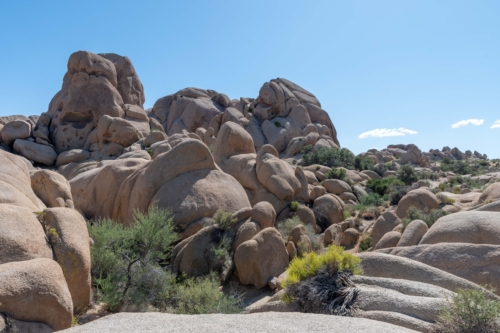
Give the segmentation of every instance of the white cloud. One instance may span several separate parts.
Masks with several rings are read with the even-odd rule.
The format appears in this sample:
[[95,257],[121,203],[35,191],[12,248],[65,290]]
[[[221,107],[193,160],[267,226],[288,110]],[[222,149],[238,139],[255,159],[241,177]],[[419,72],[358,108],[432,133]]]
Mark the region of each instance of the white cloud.
[[494,129],[495,128],[500,128],[500,120],[496,120],[492,126],[490,128]]
[[470,119],[466,120],[462,120],[458,122],[451,125],[452,128],[459,128],[461,127],[470,125],[477,126],[483,125],[484,121],[484,119]]
[[359,138],[362,139],[372,137],[384,137],[401,136],[417,134],[418,132],[401,127],[399,128],[389,129],[383,128],[379,128],[369,131],[363,133],[359,135]]

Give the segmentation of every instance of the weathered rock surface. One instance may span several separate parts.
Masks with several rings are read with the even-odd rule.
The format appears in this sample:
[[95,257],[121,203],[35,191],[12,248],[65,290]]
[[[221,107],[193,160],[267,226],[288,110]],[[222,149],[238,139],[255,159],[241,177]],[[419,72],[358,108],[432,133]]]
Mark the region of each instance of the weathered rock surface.
[[31,186],[36,195],[38,196],[47,207],[61,207],[74,208],[74,205],[71,193],[71,188],[68,181],[60,174],[56,172],[48,170],[39,170],[37,171],[31,172]]
[[433,193],[427,189],[423,188],[419,188],[411,191],[402,198],[399,202],[396,211],[397,217],[404,218],[408,216],[408,211],[411,207],[415,207],[419,210],[424,211],[425,210],[430,211],[439,207],[439,201]]
[[397,246],[401,238],[401,233],[397,231],[391,231],[383,235],[382,237],[377,243],[373,250],[375,250]]
[[490,185],[486,188],[478,199],[477,203],[489,203],[496,200],[500,199],[500,183],[498,182],[497,182]]
[[437,220],[423,237],[419,244],[454,243],[462,243],[485,244],[500,245],[500,213],[496,212],[478,211],[464,211],[442,217]]
[[234,260],[240,281],[244,285],[252,284],[258,288],[265,287],[273,277],[277,277],[284,272],[289,262],[288,254],[280,233],[275,228],[267,228],[261,231],[250,240],[243,243],[236,249],[234,256]]
[[66,284],[63,273],[59,265],[54,261],[50,259],[41,258],[25,261],[8,263],[0,265],[0,312],[6,312],[13,318],[22,321],[35,322],[39,322],[47,325],[54,330],[61,330],[71,327],[72,319],[72,310],[73,306],[70,293]]
[[74,313],[78,313],[87,308],[90,303],[91,285],[90,266],[91,268],[89,238],[86,221],[76,210],[65,208],[51,208],[45,210],[43,219],[46,226],[51,231],[47,233],[54,253],[54,258],[61,267],[69,289],[73,303]]
[[[459,289],[477,289],[482,287],[462,278],[425,264],[406,258],[375,252],[364,252],[356,255],[362,259],[361,266],[365,276],[398,279],[414,281],[430,284],[447,289],[451,291],[456,291]],[[492,293],[487,293],[492,297],[496,298]]]
[[55,163],[57,156],[57,154],[51,146],[44,145],[29,141],[20,139],[16,139],[13,146],[14,150],[18,152],[30,160],[46,165],[51,165]]
[[52,259],[52,250],[46,239],[45,232],[42,226],[33,212],[26,208],[8,204],[0,204],[0,226],[2,231],[0,234],[0,264],[12,262],[28,260],[38,258],[45,258]]
[[426,223],[420,220],[414,220],[407,225],[397,245],[398,247],[407,246],[411,246],[418,245],[422,238],[429,229]]
[[438,244],[413,246],[409,247],[386,249],[381,252],[414,260],[460,277],[479,285],[489,285],[495,288],[497,294],[499,294],[500,282],[498,279],[500,272],[500,246],[496,245],[486,245],[455,243],[440,243]]
[[91,333],[96,332],[123,333],[136,332],[137,327],[149,332],[164,332],[166,326],[170,332],[189,332],[200,331],[212,333],[229,332],[281,332],[285,333],[296,332],[320,332],[343,333],[347,330],[352,332],[375,333],[385,332],[398,333],[409,333],[417,331],[378,321],[362,318],[341,317],[337,316],[299,313],[264,313],[229,315],[218,314],[204,315],[176,315],[160,313],[121,313],[108,316],[87,324],[79,326],[63,331],[69,333]]
[[380,216],[375,223],[373,227],[372,234],[372,241],[374,246],[376,246],[382,237],[387,233],[393,230],[401,222],[397,215],[393,212],[387,211]]

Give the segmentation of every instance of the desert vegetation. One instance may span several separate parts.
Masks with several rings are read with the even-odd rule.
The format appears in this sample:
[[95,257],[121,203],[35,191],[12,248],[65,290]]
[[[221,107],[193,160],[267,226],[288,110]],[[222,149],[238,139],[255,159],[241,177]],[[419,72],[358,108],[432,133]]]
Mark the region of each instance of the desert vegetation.
[[[221,313],[235,313],[240,312],[238,295],[227,296],[220,292],[219,278],[215,272],[205,277],[191,278],[184,276],[177,276],[170,271],[170,260],[173,246],[179,239],[173,224],[171,211],[153,207],[146,213],[136,212],[132,225],[128,227],[109,219],[105,219],[89,222],[89,234],[95,243],[91,249],[93,290],[95,301],[105,303],[109,311],[113,312],[125,310],[144,311],[154,310],[186,314]],[[213,219],[220,228],[227,228],[231,222],[231,214],[218,210]],[[219,246],[213,249],[220,260],[225,261],[229,246],[223,240]]]

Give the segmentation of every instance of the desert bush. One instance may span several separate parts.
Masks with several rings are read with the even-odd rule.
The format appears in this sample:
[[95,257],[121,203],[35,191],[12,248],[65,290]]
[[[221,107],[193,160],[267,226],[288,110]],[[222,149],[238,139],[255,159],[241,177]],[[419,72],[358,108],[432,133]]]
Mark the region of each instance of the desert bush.
[[167,264],[174,242],[179,238],[174,230],[173,218],[170,211],[153,207],[146,213],[136,212],[131,227],[126,227],[108,219],[89,223],[89,235],[95,241],[91,249],[91,255],[93,283],[97,290],[97,298],[108,304],[111,311],[117,310],[124,303],[129,303],[137,305],[150,304],[159,308],[165,308],[166,304],[160,299],[162,294],[171,288],[172,276],[161,266]]
[[391,205],[397,205],[402,198],[408,193],[409,188],[403,185],[391,185],[388,191],[389,196]]
[[212,218],[212,222],[217,225],[219,229],[224,230],[231,228],[236,221],[235,217],[234,219],[232,213],[228,212],[221,208],[219,208],[213,216]]
[[456,292],[456,294],[448,298],[448,304],[443,307],[437,318],[436,322],[437,328],[434,333],[495,333],[500,332],[500,301],[489,299],[486,291],[481,290],[461,289]]
[[445,183],[445,186],[455,187],[453,186],[457,185],[465,185],[469,188],[474,189],[480,189],[484,187],[484,183],[483,185],[479,180],[479,179],[466,176],[467,177],[465,177],[461,175],[457,175],[449,178],[447,183]]
[[344,271],[353,274],[361,274],[362,272],[360,265],[361,259],[347,252],[341,247],[333,245],[330,245],[324,253],[319,254],[312,252],[305,254],[302,258],[296,257],[291,261],[287,270],[288,275],[282,286],[286,288],[287,287],[314,276],[321,270],[334,273]]
[[452,198],[446,196],[442,194],[438,194],[437,197],[441,204],[447,205],[451,205],[451,204],[455,203],[455,200]]
[[300,205],[298,201],[292,201],[290,204],[290,209],[293,211],[297,211],[299,209]]
[[388,176],[390,177],[379,179],[371,179],[367,181],[367,187],[373,190],[373,191],[381,196],[383,196],[389,193],[389,189],[393,186],[403,186],[405,185],[402,181],[397,178],[393,176]]
[[313,250],[316,251],[320,249],[319,239],[319,235],[316,234],[314,229],[311,225],[303,223],[297,215],[292,218],[290,218],[283,221],[277,222],[275,227],[281,234],[284,241],[288,241],[288,238],[292,230],[298,225],[303,225],[311,242]]
[[398,178],[407,185],[411,185],[418,180],[414,167],[408,164],[407,165],[403,165],[397,172],[397,178]]
[[344,169],[332,167],[326,174],[327,179],[333,179],[344,180],[346,177],[346,170]]
[[374,163],[373,161],[369,159],[363,158],[360,156],[356,156],[354,160],[354,169],[359,171],[366,170],[371,170],[373,167]]
[[421,172],[416,173],[417,178],[420,180],[429,180],[427,179],[435,180],[439,179],[439,174],[435,172],[419,171]]
[[382,163],[380,163],[376,165],[369,169],[375,172],[380,176],[383,177],[385,173],[388,169],[386,165]]
[[[171,251],[174,243],[178,240],[178,236],[174,229],[173,218],[170,210],[165,210],[153,207],[146,213],[135,213],[133,222],[128,228],[109,219],[89,222],[88,226],[90,237],[94,240],[94,244],[91,248],[91,275],[95,300],[106,303],[109,311],[119,311],[125,308],[140,312],[152,307],[160,311],[171,311],[181,313],[235,313],[236,298],[232,296],[227,296],[220,292],[215,273],[207,277],[202,277],[195,279],[179,278],[171,273],[169,265]],[[216,259],[226,260],[228,244],[223,237],[218,247],[213,249]]]
[[364,252],[373,247],[372,233],[366,233],[362,235],[360,240],[359,249],[360,252]]
[[427,224],[429,228],[440,218],[448,214],[444,210],[440,209],[436,209],[429,211],[426,208],[423,212],[412,206],[409,210],[407,218],[402,219],[401,223],[402,223],[404,228],[411,222],[415,220],[421,220]]
[[176,314],[206,314],[217,313],[232,314],[241,312],[241,298],[237,294],[227,295],[221,293],[217,275],[213,273],[205,277],[192,278],[188,278],[177,285],[173,299],[173,306]]
[[304,153],[302,157],[304,165],[318,164],[330,167],[343,167],[347,169],[354,169],[355,165],[355,156],[352,152],[345,148],[340,149],[336,148],[330,148],[324,147],[317,150],[310,150]]
[[449,158],[445,157],[442,162],[440,167],[441,171],[450,171],[456,174],[463,175],[472,174],[470,175],[475,175],[478,173],[479,165],[474,164],[474,165],[467,161],[460,161],[462,160],[455,161],[451,161]]
[[381,196],[377,193],[370,193],[367,195],[361,196],[359,199],[360,204],[355,206],[355,209],[359,211],[363,211],[367,209],[367,208],[374,207],[384,206],[386,205],[388,200],[388,196]]
[[329,271],[325,269],[319,269],[317,274],[307,279],[287,287],[283,300],[287,303],[293,303],[297,305],[300,311],[305,312],[326,314],[344,316],[352,316],[357,309],[356,303],[357,297],[360,291],[350,279],[350,274],[343,271]]

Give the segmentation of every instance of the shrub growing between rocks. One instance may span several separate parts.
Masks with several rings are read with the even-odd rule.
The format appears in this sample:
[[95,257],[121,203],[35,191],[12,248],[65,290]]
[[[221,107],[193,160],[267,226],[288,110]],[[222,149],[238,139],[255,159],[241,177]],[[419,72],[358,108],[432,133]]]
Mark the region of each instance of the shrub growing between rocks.
[[[107,303],[108,310],[113,312],[123,310],[143,311],[147,309],[153,309],[181,313],[233,313],[238,311],[238,299],[234,296],[227,296],[219,291],[219,285],[214,273],[210,276],[193,279],[180,278],[172,274],[168,264],[173,244],[178,240],[178,236],[174,229],[173,219],[170,211],[153,207],[146,213],[136,213],[133,222],[129,228],[108,219],[88,223],[89,233],[95,244],[91,247],[92,281],[96,301]],[[218,247],[216,251],[224,252]],[[184,298],[190,296],[189,300]]]
[[397,172],[397,177],[403,182],[407,185],[411,185],[418,180],[414,167],[408,164],[402,166],[401,167]]
[[412,206],[408,211],[408,217],[401,220],[404,228],[411,222],[415,220],[421,220],[427,224],[429,228],[441,217],[442,217],[448,214],[442,209],[435,209],[430,211],[424,210],[423,212]]
[[493,333],[500,332],[500,301],[496,300],[492,300],[488,298],[486,292],[482,290],[471,290],[463,289],[457,291],[457,293],[448,299],[449,304],[443,308],[437,318],[437,328],[434,333]]
[[361,236],[361,238],[359,246],[359,252],[364,252],[373,247],[372,233],[366,233]]
[[346,170],[338,168],[332,167],[326,174],[327,179],[331,179],[344,180],[346,177]]
[[236,221],[236,219],[232,217],[233,213],[227,212],[223,209],[219,208],[213,216],[212,218],[212,222],[217,225],[219,229],[224,230],[231,228]]
[[386,205],[388,200],[388,196],[382,196],[377,193],[371,193],[367,194],[369,195],[361,196],[359,200],[360,204],[355,206],[355,209],[361,212],[365,211],[366,210],[371,207],[375,207],[384,206]]
[[282,236],[285,242],[288,241],[288,238],[292,230],[298,225],[304,225],[307,235],[311,241],[312,249],[317,252],[321,247],[318,241],[320,236],[316,234],[313,227],[311,225],[303,223],[297,215],[293,217],[276,223],[276,228]]
[[303,163],[306,166],[314,164],[318,164],[330,167],[343,167],[347,169],[355,169],[355,156],[352,152],[345,148],[340,149],[336,148],[329,148],[325,147],[317,150],[310,150],[302,155]]
[[91,248],[91,256],[93,283],[96,288],[98,300],[107,303],[111,311],[116,310],[125,303],[141,306],[148,303],[163,310],[167,305],[162,300],[162,294],[167,293],[172,283],[172,276],[161,267],[166,264],[174,243],[178,238],[174,228],[171,212],[154,207],[149,210],[147,214],[135,213],[134,223],[128,228],[111,220],[106,219],[89,224],[89,235],[94,240],[94,244]]
[[400,180],[394,176],[388,176],[390,177],[379,179],[371,179],[367,181],[367,187],[373,190],[373,191],[381,196],[383,196],[389,193],[389,189],[392,187],[397,186],[404,186],[405,184]]
[[307,254],[302,258],[295,257],[292,261],[288,269],[288,276],[283,285],[286,289],[283,299],[286,303],[295,303],[301,311],[305,312],[322,313],[349,316],[355,312],[356,308],[355,304],[359,291],[350,280],[350,274],[359,274],[361,271],[359,264],[361,260],[350,253],[344,252],[343,248],[333,245],[328,247],[326,251],[319,255],[313,252]]
[[325,270],[329,272],[335,272],[344,271],[353,274],[361,274],[362,272],[360,265],[361,259],[347,252],[340,246],[330,245],[324,253],[318,254],[314,252],[307,253],[304,257],[301,258],[297,257],[292,260],[287,270],[288,272],[288,276],[282,286],[286,288],[287,287],[315,276],[319,270]]
[[290,204],[290,208],[292,211],[296,211],[298,210],[300,206],[299,202],[295,201],[292,201]]
[[227,296],[220,292],[218,278],[216,274],[211,274],[205,277],[191,278],[185,279],[182,283],[177,286],[173,303],[176,313],[181,314],[205,314],[216,313],[233,314],[241,312],[241,297],[236,294]]

